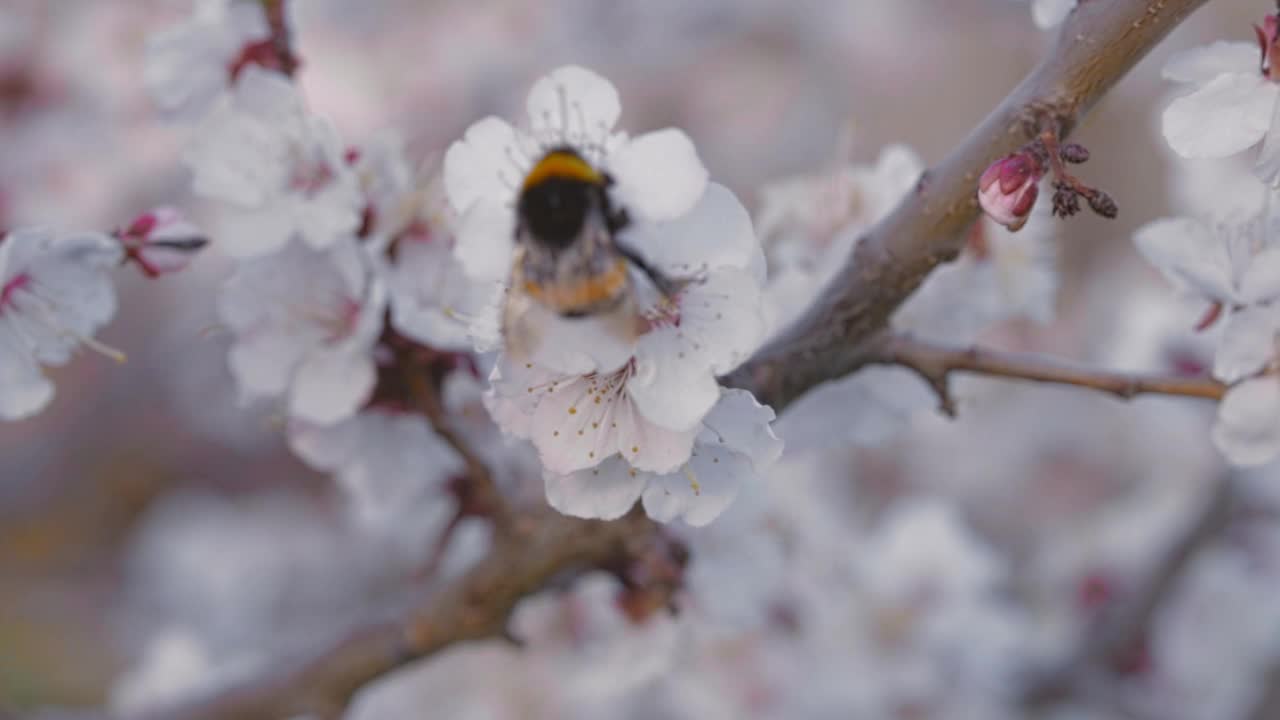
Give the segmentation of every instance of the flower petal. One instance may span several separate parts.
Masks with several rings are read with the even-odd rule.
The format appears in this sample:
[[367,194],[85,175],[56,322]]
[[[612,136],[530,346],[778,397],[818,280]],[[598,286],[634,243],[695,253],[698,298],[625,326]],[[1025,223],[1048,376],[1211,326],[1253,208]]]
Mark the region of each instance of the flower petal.
[[553,474],[564,474],[595,466],[617,452],[620,405],[630,404],[618,391],[619,375],[604,376],[568,376],[535,389],[533,394],[540,397],[532,418],[530,438],[539,452],[544,468]]
[[675,219],[690,211],[699,201],[707,187],[708,173],[698,156],[691,139],[679,129],[669,128],[632,138],[608,157],[608,169],[616,182],[612,194],[632,217],[644,221],[655,222]]
[[1216,301],[1232,301],[1235,295],[1231,262],[1225,244],[1198,221],[1182,218],[1164,218],[1144,225],[1133,236],[1138,251],[1151,263],[1179,290],[1193,292]]
[[1272,247],[1263,250],[1251,258],[1240,282],[1240,301],[1251,304],[1267,302],[1280,298],[1280,248]]
[[640,412],[650,422],[677,431],[689,430],[697,427],[719,398],[719,387],[707,363],[693,347],[696,341],[686,335],[681,328],[668,326],[654,330],[643,336],[637,346],[635,361],[635,373],[627,383],[627,392]]
[[463,214],[457,230],[454,254],[467,274],[478,281],[505,281],[510,273],[514,243],[515,221],[514,210],[485,200],[474,204]]
[[1173,101],[1163,113],[1163,134],[1173,150],[1185,158],[1212,158],[1225,157],[1242,151],[1259,142],[1268,131],[1278,90],[1258,73],[1221,75],[1202,87]]
[[760,286],[748,271],[724,268],[712,273],[703,281],[686,288],[679,300],[680,324],[676,336],[684,347],[681,351],[705,363],[712,373],[718,375],[736,368],[763,340],[765,329]]
[[597,467],[563,475],[548,473],[544,475],[546,497],[550,506],[567,515],[589,519],[614,520],[625,514],[636,502],[649,479],[650,475],[633,469],[617,456],[613,456]]
[[1032,5],[1033,20],[1037,27],[1044,29],[1052,28],[1061,23],[1076,6],[1078,0],[1033,0]]
[[372,392],[376,379],[376,370],[371,352],[365,348],[344,348],[314,352],[301,363],[293,380],[289,396],[289,412],[291,416],[321,424],[331,424],[350,417],[367,401]]
[[676,277],[687,276],[703,269],[713,270],[722,267],[749,268],[760,251],[749,213],[729,188],[710,182],[701,197],[691,210],[676,219],[663,222],[638,223],[620,233],[620,241],[641,254],[648,262]]
[[1273,308],[1264,306],[1251,306],[1230,314],[1226,322],[1214,362],[1213,375],[1224,382],[1231,383],[1258,372],[1276,355],[1276,334],[1280,331],[1280,312]]
[[669,522],[679,517],[692,527],[704,526],[720,515],[736,497],[744,482],[754,481],[757,477],[754,469],[746,456],[719,445],[697,444],[688,463],[680,470],[653,478],[644,492],[642,498],[647,515],[660,522]]
[[1254,173],[1264,184],[1274,187],[1280,186],[1280,100],[1274,104],[1270,124],[1255,164]]
[[29,417],[43,410],[54,396],[54,386],[44,375],[26,345],[9,330],[0,317],[0,419],[11,421]]
[[527,100],[527,109],[530,125],[536,136],[555,136],[557,142],[580,146],[594,143],[599,144],[606,141],[621,114],[621,104],[617,90],[607,79],[585,68],[570,65],[559,68],[537,81],[530,90]]
[[621,402],[616,413],[618,451],[634,468],[660,473],[671,472],[688,460],[696,437],[702,426],[698,425],[689,430],[677,431],[668,429],[652,422],[637,409],[634,402]]
[[514,127],[498,117],[490,116],[476,122],[467,129],[462,140],[453,143],[445,154],[443,175],[446,193],[450,203],[457,213],[463,214],[476,203],[482,201],[501,206],[513,200],[515,192],[527,168],[517,166],[516,158],[523,157],[515,152],[518,145]]
[[1266,463],[1280,453],[1280,383],[1274,375],[1246,381],[1230,389],[1219,404],[1218,417],[1212,433],[1215,444],[1231,462],[1238,465],[1253,466]]
[[1176,53],[1169,58],[1162,71],[1163,77],[1174,82],[1206,84],[1221,75],[1231,73],[1241,74],[1255,71],[1259,61],[1259,51],[1256,43],[1218,41],[1208,45],[1192,48]]
[[759,403],[749,391],[738,389],[723,389],[720,399],[703,421],[704,428],[697,441],[702,445],[720,445],[747,456],[757,470],[764,470],[780,458],[783,450],[783,443],[774,433],[770,425],[776,418],[773,408]]

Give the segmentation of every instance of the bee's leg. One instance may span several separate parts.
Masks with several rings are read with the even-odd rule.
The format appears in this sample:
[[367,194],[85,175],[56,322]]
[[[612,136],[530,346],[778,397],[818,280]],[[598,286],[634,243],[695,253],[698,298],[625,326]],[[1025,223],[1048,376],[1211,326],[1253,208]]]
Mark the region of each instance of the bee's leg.
[[689,280],[671,277],[651,264],[633,249],[621,243],[615,243],[619,253],[646,275],[663,296],[669,299],[689,284]]

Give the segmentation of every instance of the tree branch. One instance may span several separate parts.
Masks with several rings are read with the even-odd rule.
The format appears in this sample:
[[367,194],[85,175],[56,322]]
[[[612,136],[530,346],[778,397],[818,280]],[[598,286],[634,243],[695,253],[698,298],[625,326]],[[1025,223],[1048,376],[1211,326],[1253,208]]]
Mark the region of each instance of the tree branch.
[[[1046,125],[1056,125],[1063,137],[1085,112],[1153,47],[1204,0],[1085,0],[1063,25],[1051,54],[949,157],[919,180],[916,190],[862,239],[840,273],[801,319],[723,381],[749,390],[779,411],[813,385],[850,373],[869,360],[868,343],[886,327],[890,316],[938,264],[956,257],[966,230],[978,215],[975,192],[978,176],[995,159],[1022,146]],[[271,674],[147,717],[153,718],[273,720],[314,709],[325,714],[348,700],[358,688],[385,673],[458,642],[501,635],[515,603],[564,572],[607,564],[610,557],[653,536],[656,527],[637,513],[614,523],[580,521],[543,509],[514,515],[512,536],[499,542],[475,568],[398,620],[358,628],[314,651],[273,663]]]
[[1096,678],[1109,676],[1149,634],[1156,613],[1174,590],[1199,552],[1220,537],[1232,520],[1236,497],[1233,478],[1228,476],[1220,480],[1198,514],[1179,538],[1172,545],[1140,587],[1118,609],[1102,616],[1090,631],[1085,634],[1076,650],[1062,667],[1034,681],[1024,696],[1024,703],[1029,709],[1043,708],[1077,696]]
[[203,696],[141,716],[137,720],[276,720],[306,713],[333,714],[333,709],[344,707],[357,690],[375,679],[419,659],[457,643],[472,640],[507,637],[507,621],[518,600],[541,589],[558,576],[574,570],[615,565],[619,560],[643,551],[658,530],[640,511],[614,522],[585,521],[562,516],[548,508],[526,514],[512,536],[500,541],[475,567],[439,591],[409,604],[411,608],[398,617],[357,627],[306,649],[294,657],[281,658],[271,664],[270,674],[228,687],[213,688]]
[[1228,387],[1209,377],[1188,377],[1124,373],[1068,364],[1056,358],[1033,354],[1006,352],[976,347],[954,348],[899,334],[886,334],[878,337],[867,351],[865,363],[899,365],[913,370],[929,384],[938,396],[943,413],[955,415],[955,403],[950,391],[950,377],[953,371],[1045,383],[1078,386],[1112,394],[1125,399],[1142,394],[1159,394],[1220,400]]
[[791,327],[781,333],[742,367],[724,379],[727,385],[751,390],[759,400],[779,411],[816,384],[848,374],[866,363],[866,342],[886,327],[892,314],[938,264],[954,259],[962,247],[966,231],[979,214],[975,191],[980,174],[995,160],[1017,150],[1049,127],[1064,139],[1090,109],[1140,59],[1205,0],[1086,0],[1066,19],[1050,54],[955,151],[921,178],[916,187],[893,212],[863,236],[844,265],[817,300]]

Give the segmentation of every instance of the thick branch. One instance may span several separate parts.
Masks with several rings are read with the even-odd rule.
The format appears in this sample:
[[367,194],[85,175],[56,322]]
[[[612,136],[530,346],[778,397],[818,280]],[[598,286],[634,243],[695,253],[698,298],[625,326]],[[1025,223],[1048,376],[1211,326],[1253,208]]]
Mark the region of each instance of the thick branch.
[[979,214],[975,191],[979,175],[995,160],[1020,148],[1045,128],[1055,128],[1063,138],[1087,112],[1143,56],[1205,0],[1086,0],[1067,18],[1049,55],[955,151],[921,178],[914,192],[861,239],[843,268],[802,317],[724,381],[728,384],[750,390],[762,401],[779,411],[813,386],[852,372],[865,363],[865,342],[884,329],[894,311],[940,263],[953,259],[961,249],[966,231]]
[[890,364],[904,366],[914,371],[930,384],[939,397],[942,410],[949,415],[954,415],[955,407],[949,384],[951,373],[960,372],[1054,384],[1072,385],[1109,393],[1127,399],[1140,394],[1159,394],[1220,400],[1227,388],[1221,383],[1209,377],[1188,377],[1125,373],[1072,365],[1055,358],[1033,354],[1006,352],[975,347],[953,348],[903,335],[883,335],[868,349],[865,362],[872,364]]
[[275,660],[268,674],[239,685],[215,689],[205,696],[144,716],[138,720],[277,720],[306,713],[333,717],[363,685],[400,667],[459,642],[506,636],[507,621],[519,598],[540,590],[560,574],[578,569],[612,565],[643,547],[656,529],[640,512],[614,522],[583,521],[561,516],[548,509],[526,516],[511,537],[500,541],[479,564],[439,592],[417,602],[400,617],[350,629],[291,658]]

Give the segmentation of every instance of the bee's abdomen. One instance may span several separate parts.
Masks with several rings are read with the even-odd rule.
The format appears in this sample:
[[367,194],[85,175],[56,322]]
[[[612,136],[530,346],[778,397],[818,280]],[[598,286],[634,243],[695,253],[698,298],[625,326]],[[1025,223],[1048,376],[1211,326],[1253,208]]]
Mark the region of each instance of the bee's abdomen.
[[551,283],[543,283],[529,277],[524,279],[524,292],[538,302],[564,316],[572,317],[589,315],[608,310],[618,305],[627,296],[629,279],[625,260],[618,258],[610,266],[599,272]]

